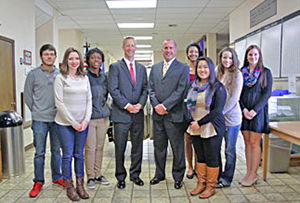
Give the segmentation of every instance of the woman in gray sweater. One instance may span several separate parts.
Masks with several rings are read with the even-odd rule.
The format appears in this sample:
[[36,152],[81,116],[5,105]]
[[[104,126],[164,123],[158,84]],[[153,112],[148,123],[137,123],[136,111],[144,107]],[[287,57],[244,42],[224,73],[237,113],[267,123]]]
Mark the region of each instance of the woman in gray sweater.
[[242,118],[242,114],[241,109],[239,104],[239,100],[243,85],[243,77],[239,69],[239,63],[237,55],[235,51],[232,48],[226,47],[221,50],[219,54],[219,60],[217,68],[217,79],[222,82],[226,89],[227,93],[227,100],[224,108],[223,113],[225,117],[226,126],[225,139],[225,155],[226,159],[225,168],[224,172],[222,169],[221,152],[219,155],[220,166],[219,179],[218,183],[217,188],[226,187],[230,186],[233,179],[235,169],[236,159],[236,144],[239,131],[241,126]]

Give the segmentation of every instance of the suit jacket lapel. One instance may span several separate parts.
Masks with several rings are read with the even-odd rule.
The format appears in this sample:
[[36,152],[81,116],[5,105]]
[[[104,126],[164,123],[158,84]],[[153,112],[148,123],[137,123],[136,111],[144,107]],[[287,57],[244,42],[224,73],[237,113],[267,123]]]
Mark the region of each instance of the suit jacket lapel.
[[121,68],[123,68],[123,70],[128,79],[133,86],[133,82],[129,71],[126,63],[124,60],[125,59],[122,59]]
[[138,66],[137,62],[135,62],[135,84],[136,86],[138,82],[139,83],[142,78],[143,80],[143,76],[139,74],[141,73],[141,71],[139,67]]

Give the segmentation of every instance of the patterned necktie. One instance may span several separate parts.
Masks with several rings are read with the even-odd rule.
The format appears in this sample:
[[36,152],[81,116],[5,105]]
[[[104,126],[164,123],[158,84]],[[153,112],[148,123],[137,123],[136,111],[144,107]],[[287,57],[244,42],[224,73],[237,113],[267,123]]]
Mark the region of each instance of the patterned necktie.
[[168,69],[168,63],[165,63],[164,67],[163,68],[163,77],[164,77]]
[[133,83],[134,86],[135,84],[135,77],[133,68],[133,64],[131,62],[130,65],[130,73]]

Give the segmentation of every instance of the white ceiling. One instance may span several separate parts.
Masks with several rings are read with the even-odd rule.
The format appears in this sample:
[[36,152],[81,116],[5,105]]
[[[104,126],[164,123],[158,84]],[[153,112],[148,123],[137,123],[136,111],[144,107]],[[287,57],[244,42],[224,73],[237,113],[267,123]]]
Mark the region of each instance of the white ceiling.
[[[157,0],[157,7],[149,9],[109,9],[105,0],[45,0],[51,5],[58,10],[60,14],[59,19],[59,29],[77,29],[83,32],[84,37],[86,37],[89,43],[98,43],[101,49],[106,50],[117,59],[123,58],[123,54],[121,47],[122,40],[124,36],[153,36],[153,40],[138,41],[138,44],[151,44],[153,50],[161,50],[163,40],[171,38],[176,41],[178,50],[185,50],[186,46],[192,42],[196,41],[201,37],[207,33],[217,33],[217,42],[218,48],[228,45],[229,21],[229,14],[246,0]],[[154,28],[142,29],[119,29],[116,23],[154,23]],[[170,24],[176,24],[176,27],[169,27]]]

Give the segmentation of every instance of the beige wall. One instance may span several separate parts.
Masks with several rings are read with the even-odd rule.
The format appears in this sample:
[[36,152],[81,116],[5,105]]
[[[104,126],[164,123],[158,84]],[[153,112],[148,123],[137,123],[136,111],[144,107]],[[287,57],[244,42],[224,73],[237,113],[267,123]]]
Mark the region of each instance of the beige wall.
[[[52,44],[56,49],[58,52],[58,14],[56,10],[54,10],[53,14],[53,18],[46,23],[40,27],[36,29],[36,64],[39,65],[41,64],[40,55],[39,51],[41,47],[45,44]],[[56,60],[55,64],[57,68],[59,63],[57,59]]]
[[75,30],[59,30],[59,35],[58,40],[59,38],[58,59],[59,63],[61,63],[63,59],[64,53],[65,52],[67,48],[72,47],[78,50],[84,55],[84,47],[83,49],[84,41],[82,32]]
[[88,49],[96,48],[96,47],[100,49],[102,52],[103,50],[103,52],[105,56],[104,66],[105,68],[105,72],[108,72],[109,70],[109,66],[111,63],[111,62],[115,63],[113,62],[117,62],[117,61],[110,53],[103,49],[100,45],[96,43],[97,44],[90,44],[90,48]]
[[[237,39],[246,35],[266,25],[276,21],[300,9],[300,0],[277,0],[277,14],[266,20],[251,28],[250,27],[250,11],[265,0],[248,0],[229,15],[230,24],[230,42],[233,43]],[[273,89],[288,89],[288,79],[274,79],[273,84]],[[300,81],[297,79],[297,95],[300,95]]]
[[[35,67],[36,63],[35,54],[36,53],[35,46],[35,0],[8,0],[0,0],[0,22],[3,26],[0,26],[0,35],[11,39],[15,41],[15,68],[16,94],[17,112],[21,113],[21,105],[20,94],[23,90],[26,76],[25,73],[25,69],[31,67],[27,65],[20,65],[19,61],[21,56],[23,59],[23,53],[24,49],[32,52],[32,66]],[[32,142],[32,133],[30,128],[24,129],[24,141],[25,147]]]
[[246,2],[232,12],[229,16],[229,23],[230,43],[232,43],[237,39],[244,36],[249,33],[258,29],[268,24],[278,20],[300,9],[300,0],[277,0],[277,14],[266,20],[251,28],[250,27],[250,10],[251,10],[264,1],[265,0],[247,0]]

